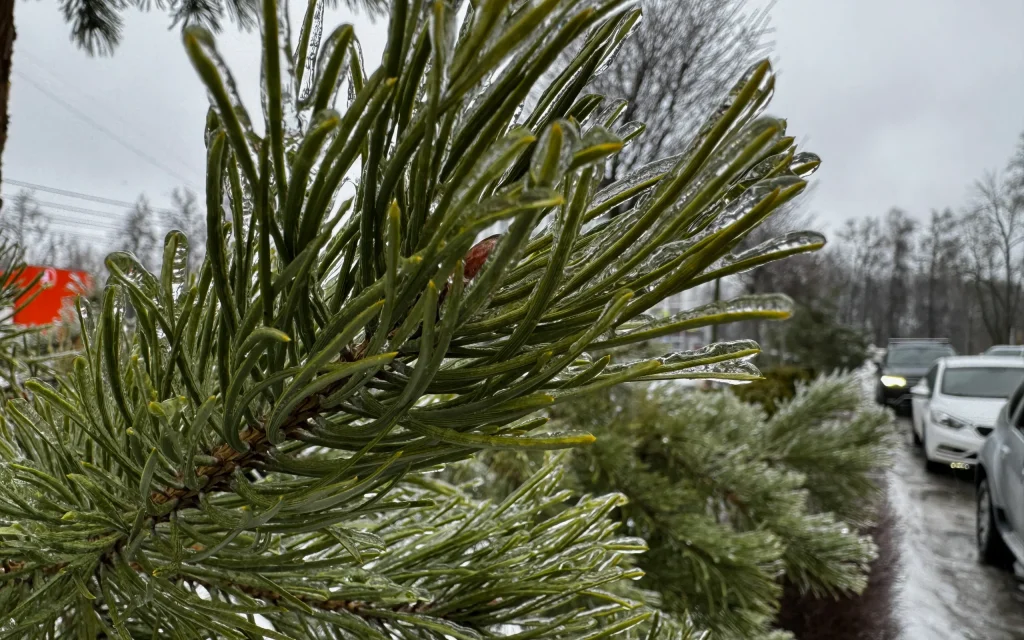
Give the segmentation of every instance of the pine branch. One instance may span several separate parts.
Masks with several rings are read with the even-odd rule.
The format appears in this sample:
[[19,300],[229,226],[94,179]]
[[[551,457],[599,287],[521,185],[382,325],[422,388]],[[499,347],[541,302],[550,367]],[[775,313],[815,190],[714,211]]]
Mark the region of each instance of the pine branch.
[[[323,3],[311,2],[295,43],[288,40],[286,4],[263,0],[263,100],[266,136],[257,136],[211,34],[197,25],[185,28],[184,47],[211,99],[207,121],[206,250],[199,272],[191,271],[189,240],[178,230],[166,235],[160,269],[151,271],[131,253],[111,253],[102,305],[78,304],[84,349],[53,383],[26,382],[24,398],[7,403],[0,426],[0,583],[1,639],[116,636],[430,639],[522,634],[559,640],[606,636],[656,637],[653,610],[608,589],[641,576],[628,557],[645,549],[643,541],[618,535],[609,513],[623,506],[620,495],[579,498],[559,490],[557,459],[499,504],[469,500],[459,488],[430,482],[423,474],[486,450],[547,451],[591,444],[591,433],[551,428],[538,412],[627,382],[681,378],[748,380],[760,375],[747,359],[759,349],[747,340],[617,364],[589,352],[739,319],[783,319],[791,308],[784,296],[748,296],[657,319],[643,314],[669,295],[779,258],[820,248],[820,237],[790,238],[732,254],[747,234],[806,188],[782,120],[760,116],[775,83],[768,62],[751,66],[685,154],[653,163],[602,188],[606,165],[637,137],[618,106],[582,91],[639,21],[640,12],[621,0],[485,2],[464,13],[453,3],[395,2],[381,69],[369,73],[350,24],[322,37]],[[576,41],[580,45],[564,70],[545,81],[550,66]],[[662,638],[684,638],[690,625],[671,623]],[[355,196],[344,201],[345,177],[359,173]],[[505,232],[477,241],[505,221]]]

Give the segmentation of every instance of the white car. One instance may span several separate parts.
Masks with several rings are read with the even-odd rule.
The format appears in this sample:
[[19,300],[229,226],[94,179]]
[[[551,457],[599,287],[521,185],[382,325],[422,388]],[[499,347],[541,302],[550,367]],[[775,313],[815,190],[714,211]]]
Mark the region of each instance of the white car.
[[998,356],[971,356],[949,357],[938,360],[919,383],[912,388],[912,428],[915,443],[922,445],[927,469],[934,470],[946,466],[957,468],[968,468],[976,463],[978,453],[987,435],[993,430],[996,420],[1008,397],[1024,379],[1024,361]]
[[986,350],[982,355],[988,355],[1010,357],[1024,357],[1024,346],[1020,345],[996,345]]

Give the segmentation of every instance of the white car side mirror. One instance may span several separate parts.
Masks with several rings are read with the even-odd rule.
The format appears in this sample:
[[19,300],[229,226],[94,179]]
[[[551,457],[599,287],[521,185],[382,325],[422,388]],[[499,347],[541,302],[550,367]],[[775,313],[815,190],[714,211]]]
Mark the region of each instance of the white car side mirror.
[[926,397],[930,396],[931,391],[925,380],[922,380],[910,389],[912,395],[922,397]]

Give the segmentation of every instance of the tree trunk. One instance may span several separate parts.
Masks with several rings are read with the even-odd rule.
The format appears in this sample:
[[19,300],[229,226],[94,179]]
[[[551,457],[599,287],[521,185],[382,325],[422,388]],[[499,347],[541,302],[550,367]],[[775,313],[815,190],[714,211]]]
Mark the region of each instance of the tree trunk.
[[[14,42],[16,35],[14,23],[14,8],[15,0],[0,0],[0,180],[2,180],[2,159],[8,136],[10,87],[13,51]],[[0,197],[0,210],[4,203]]]
[[931,338],[935,338],[935,275],[936,257],[933,252],[930,263],[928,279],[927,300],[927,337]]

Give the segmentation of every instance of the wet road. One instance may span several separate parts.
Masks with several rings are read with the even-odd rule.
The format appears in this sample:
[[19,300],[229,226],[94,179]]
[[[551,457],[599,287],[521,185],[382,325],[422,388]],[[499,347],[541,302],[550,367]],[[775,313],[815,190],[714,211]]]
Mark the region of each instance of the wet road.
[[900,425],[906,438],[896,455],[890,487],[890,500],[900,519],[902,532],[901,553],[903,580],[900,608],[905,640],[1024,640],[1024,588],[1012,573],[983,566],[978,562],[974,538],[975,510],[973,478],[971,472],[933,474],[925,472],[922,454],[909,440],[909,422],[901,418]]

